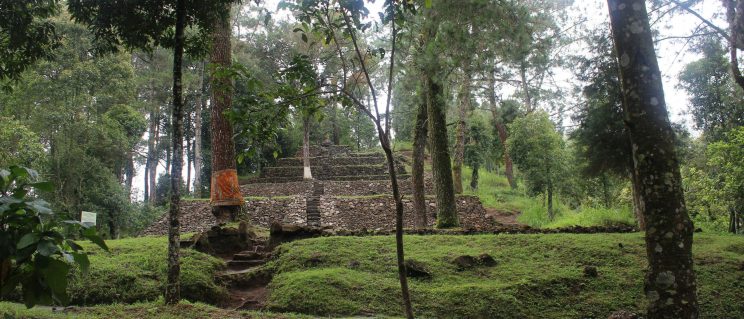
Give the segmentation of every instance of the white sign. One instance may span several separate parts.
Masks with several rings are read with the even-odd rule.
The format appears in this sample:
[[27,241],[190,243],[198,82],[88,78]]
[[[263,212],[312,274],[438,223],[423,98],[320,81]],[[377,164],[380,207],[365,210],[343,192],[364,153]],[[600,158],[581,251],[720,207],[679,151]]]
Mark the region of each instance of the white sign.
[[90,212],[82,211],[81,216],[81,223],[88,223],[94,225],[96,225],[96,220],[97,214],[92,212]]

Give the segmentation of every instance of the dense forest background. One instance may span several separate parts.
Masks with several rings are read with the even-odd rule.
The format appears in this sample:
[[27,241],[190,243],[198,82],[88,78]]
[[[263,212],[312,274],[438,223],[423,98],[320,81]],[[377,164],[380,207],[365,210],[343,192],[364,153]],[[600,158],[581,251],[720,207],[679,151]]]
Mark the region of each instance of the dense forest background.
[[[484,202],[510,200],[478,185],[495,176],[505,176],[513,193],[529,201],[519,207],[529,223],[540,226],[570,212],[580,211],[635,223],[631,151],[623,121],[617,64],[607,23],[593,24],[575,16],[578,3],[548,0],[515,2],[511,7],[463,6],[441,10],[438,40],[424,45],[420,35],[432,18],[421,15],[406,16],[405,28],[399,29],[391,109],[388,115],[396,151],[410,151],[414,143],[417,114],[423,90],[422,76],[436,59],[446,109],[448,147],[452,156],[456,191],[478,194]],[[46,198],[61,215],[77,220],[80,211],[99,212],[101,231],[111,237],[134,235],[166,211],[172,160],[170,111],[172,75],[171,51],[164,49],[98,55],[95,36],[84,26],[73,22],[64,8],[47,18],[59,40],[53,50],[14,78],[4,79],[0,105],[0,168],[16,163],[33,168],[58,187]],[[233,6],[232,15],[234,102],[227,116],[233,121],[240,178],[249,178],[280,157],[295,156],[302,146],[304,128],[309,130],[310,144],[329,142],[368,151],[380,148],[373,121],[332,92],[300,106],[285,107],[272,102],[299,80],[290,72],[304,65],[312,70],[318,81],[341,71],[337,51],[328,37],[270,2],[248,3]],[[655,41],[675,41],[678,55],[688,55],[676,79],[676,89],[689,95],[688,122],[675,125],[687,206],[696,226],[707,231],[737,232],[744,209],[744,93],[731,76],[726,40],[707,24],[697,21],[692,34],[659,38]],[[210,117],[211,66],[206,58],[186,57],[184,65],[185,136],[185,192],[194,197],[208,197],[211,172]],[[366,60],[374,61],[371,82],[386,83],[390,32],[369,19],[365,28],[380,30],[361,39]],[[662,35],[670,32],[661,25],[690,20],[689,12],[665,2],[656,4],[651,11]],[[697,8],[710,7],[709,1],[698,1]],[[366,81],[358,73],[350,81]],[[370,99],[369,92],[358,92]]]

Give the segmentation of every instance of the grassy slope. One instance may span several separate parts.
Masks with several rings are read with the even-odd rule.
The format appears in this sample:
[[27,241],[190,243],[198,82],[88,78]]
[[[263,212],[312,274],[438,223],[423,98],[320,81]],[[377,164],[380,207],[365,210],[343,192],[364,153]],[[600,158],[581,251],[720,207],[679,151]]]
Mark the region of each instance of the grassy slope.
[[484,207],[502,211],[509,211],[522,213],[517,220],[521,222],[534,227],[555,228],[576,225],[587,226],[621,224],[635,225],[635,220],[630,207],[614,208],[580,208],[576,210],[572,210],[561,203],[558,196],[555,201],[556,218],[551,222],[547,217],[547,210],[542,203],[542,199],[527,196],[521,187],[515,190],[510,189],[507,179],[503,175],[483,170],[479,170],[479,186],[478,190],[472,190],[469,186],[472,169],[464,166],[463,170],[464,182],[464,193],[478,196]]
[[[642,283],[645,255],[643,240],[639,234],[611,234],[579,235],[561,234],[553,235],[410,236],[406,237],[407,257],[424,263],[434,275],[431,280],[411,279],[411,288],[416,312],[424,317],[451,318],[606,318],[612,311],[621,309],[638,310],[643,309]],[[321,315],[379,314],[400,315],[399,291],[396,274],[393,237],[337,237],[305,240],[283,246],[280,258],[269,265],[279,271],[271,284],[270,309],[278,311],[292,311]],[[744,261],[744,237],[704,234],[696,236],[695,253],[703,318],[736,318],[744,311],[744,302],[739,295],[744,287],[744,271],[737,270]],[[489,253],[500,262],[496,267],[459,271],[449,261],[462,254],[476,255]],[[583,277],[583,266],[597,266],[599,278]]]

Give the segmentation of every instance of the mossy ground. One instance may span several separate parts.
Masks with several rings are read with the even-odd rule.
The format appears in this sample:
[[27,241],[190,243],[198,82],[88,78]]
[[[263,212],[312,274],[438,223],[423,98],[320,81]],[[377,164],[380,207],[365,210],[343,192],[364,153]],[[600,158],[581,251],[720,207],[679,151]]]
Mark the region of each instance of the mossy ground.
[[[122,302],[126,303],[155,300],[163,294],[166,275],[167,241],[165,237],[141,237],[106,241],[111,251],[106,252],[89,244],[83,244],[90,257],[91,267],[87,274],[75,272],[72,277],[68,288],[73,304],[82,305]],[[214,303],[226,296],[227,290],[214,282],[214,274],[224,266],[224,261],[190,249],[183,249],[181,256],[181,283],[182,295],[188,300]]]
[[[641,234],[594,234],[590,235],[560,234],[543,235],[405,236],[407,258],[422,262],[434,274],[430,280],[410,279],[413,303],[419,317],[436,318],[605,318],[614,311],[623,309],[641,312],[645,306],[642,290],[645,261],[645,247]],[[360,315],[367,314],[400,315],[400,295],[395,264],[394,237],[342,237],[310,239],[282,245],[280,257],[269,265],[277,272],[270,286],[269,308],[273,311],[289,311],[320,315]],[[703,318],[737,318],[744,312],[744,301],[740,296],[744,283],[744,271],[739,270],[744,260],[744,238],[724,235],[697,234],[694,249]],[[450,261],[460,255],[478,255],[487,252],[499,262],[497,266],[459,271]],[[584,276],[584,266],[596,266],[600,276],[593,278]]]
[[29,310],[19,304],[0,302],[0,315],[4,318],[45,319],[139,319],[246,319],[293,319],[312,318],[308,316],[289,314],[275,314],[262,312],[232,311],[216,308],[205,304],[184,302],[173,306],[167,306],[160,302],[138,303],[129,305],[119,304],[102,306],[75,308],[63,311],[54,311],[50,308],[42,307]]
[[[642,292],[643,274],[645,267],[645,247],[641,233],[624,234],[470,235],[405,236],[407,258],[423,264],[432,274],[431,279],[410,279],[413,302],[419,318],[606,318],[609,313],[621,309],[642,311],[645,305]],[[89,305],[71,313],[53,313],[43,307],[28,311],[18,304],[0,303],[0,314],[15,318],[296,318],[275,313],[301,313],[318,316],[401,316],[400,294],[395,263],[394,236],[370,236],[366,237],[327,237],[296,241],[279,247],[275,258],[265,267],[275,275],[269,287],[268,313],[229,312],[201,304],[186,304],[168,308],[160,303],[165,275],[166,238],[148,237],[108,241],[110,254],[86,245],[91,254],[91,272],[84,276],[74,275],[69,289],[75,304]],[[744,311],[744,269],[744,236],[696,234],[694,249],[702,318],[739,318]],[[214,273],[222,267],[222,261],[186,248],[182,260],[182,283],[184,299],[211,303],[225,295],[225,289],[215,282]],[[477,255],[488,253],[499,262],[496,266],[459,270],[451,261],[459,255]],[[593,278],[584,276],[584,266],[595,266],[600,276]]]

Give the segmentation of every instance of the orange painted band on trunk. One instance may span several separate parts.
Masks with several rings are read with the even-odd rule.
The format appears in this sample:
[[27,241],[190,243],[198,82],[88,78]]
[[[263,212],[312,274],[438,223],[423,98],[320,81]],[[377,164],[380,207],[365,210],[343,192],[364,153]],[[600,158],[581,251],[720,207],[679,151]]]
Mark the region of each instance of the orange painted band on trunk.
[[215,172],[212,174],[211,183],[211,192],[210,200],[212,206],[238,206],[243,204],[243,198],[240,190],[237,173],[236,169],[228,169]]

